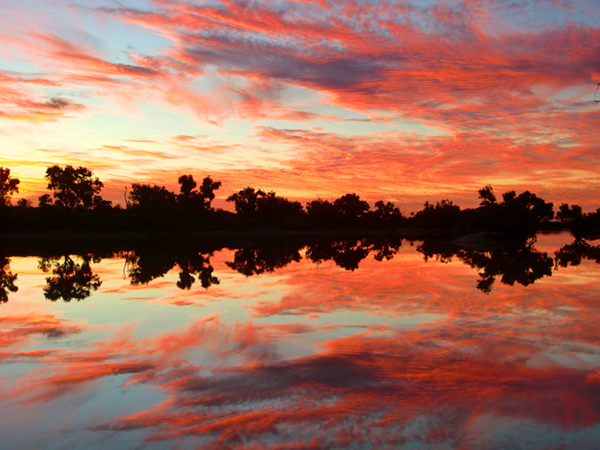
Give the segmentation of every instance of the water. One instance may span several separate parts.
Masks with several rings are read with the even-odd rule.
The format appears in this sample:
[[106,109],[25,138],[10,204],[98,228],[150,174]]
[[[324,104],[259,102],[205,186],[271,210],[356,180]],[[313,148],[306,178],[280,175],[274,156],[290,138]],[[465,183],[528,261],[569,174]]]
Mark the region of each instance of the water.
[[[503,254],[430,252],[429,244],[402,242],[387,246],[365,242],[245,249],[226,249],[210,252],[171,252],[165,247],[105,255],[45,257],[12,257],[1,279],[8,301],[0,305],[0,449],[190,448],[513,449],[596,449],[600,438],[600,341],[598,337],[600,267],[593,258],[598,241],[565,248],[574,239],[565,233],[539,236],[534,249]],[[11,274],[16,276],[17,292],[10,292]],[[561,264],[556,265],[555,251],[563,247]]]

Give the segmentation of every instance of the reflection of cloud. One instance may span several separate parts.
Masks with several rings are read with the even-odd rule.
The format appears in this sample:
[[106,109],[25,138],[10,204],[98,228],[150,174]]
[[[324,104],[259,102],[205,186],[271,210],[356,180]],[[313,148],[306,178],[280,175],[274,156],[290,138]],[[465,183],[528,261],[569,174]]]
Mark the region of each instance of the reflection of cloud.
[[[202,317],[160,333],[140,334],[134,325],[116,331],[113,338],[60,348],[61,340],[51,339],[54,348],[43,350],[23,348],[36,335],[54,336],[56,327],[72,333],[87,331],[79,326],[67,331],[75,323],[47,315],[2,319],[23,331],[2,342],[10,355],[5,361],[38,363],[2,396],[29,406],[66,401],[75,394],[101,393],[116,381],[125,395],[131,390],[153,387],[165,397],[149,406],[94,418],[88,422],[89,432],[138,430],[149,441],[167,441],[184,438],[204,448],[244,448],[251,445],[262,448],[346,448],[359,441],[366,448],[411,446],[415,448],[498,448],[520,441],[525,430],[551,430],[556,447],[566,442],[581,447],[597,437],[598,368],[592,358],[597,352],[596,322],[600,311],[589,295],[597,287],[585,277],[574,283],[572,267],[554,274],[568,277],[555,285],[555,276],[524,289],[500,287],[486,296],[473,289],[477,274],[458,260],[449,264],[427,263],[405,244],[393,260],[380,263],[369,257],[353,272],[300,262],[252,279],[224,270],[232,252],[217,253],[212,260],[229,292],[211,293],[218,301],[247,300],[253,320],[226,321],[232,307],[193,310]],[[164,304],[177,298],[172,273],[170,279],[144,288],[136,297],[152,292]],[[412,326],[399,326],[395,320],[425,313],[437,315],[438,319]],[[322,318],[309,321],[292,321],[290,314],[307,315],[316,310]],[[110,293],[124,293],[132,290],[125,279],[126,290],[115,286]],[[183,301],[193,298],[187,290],[179,297]],[[113,269],[121,275],[120,262]]]
[[[82,325],[72,320],[64,319],[59,319],[52,315],[48,314],[32,314],[21,316],[4,316],[0,317],[0,325],[2,325],[3,331],[0,335],[0,347],[7,349],[11,346],[17,345],[18,346],[27,341],[30,336],[40,335],[51,339],[65,337],[76,334],[81,333],[84,329]],[[10,358],[11,353],[7,351],[1,354],[1,358]],[[29,356],[34,355],[29,352]]]

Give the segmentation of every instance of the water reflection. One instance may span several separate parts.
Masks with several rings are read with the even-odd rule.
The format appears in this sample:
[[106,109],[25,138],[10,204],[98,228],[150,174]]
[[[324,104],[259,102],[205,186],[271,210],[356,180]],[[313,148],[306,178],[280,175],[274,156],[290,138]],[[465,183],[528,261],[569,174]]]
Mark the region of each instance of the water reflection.
[[102,285],[98,275],[94,274],[91,268],[91,263],[100,263],[101,257],[91,254],[84,254],[73,259],[69,254],[62,257],[47,257],[40,260],[37,266],[45,273],[52,271],[52,276],[46,277],[46,285],[43,289],[45,298],[54,301],[62,299],[67,303],[73,299],[80,301],[87,298]]
[[416,249],[423,254],[426,261],[431,258],[443,263],[451,262],[453,256],[478,271],[480,279],[477,283],[477,289],[485,293],[490,293],[495,280],[499,276],[502,283],[511,286],[516,283],[527,286],[546,276],[551,276],[555,260],[546,253],[536,250],[534,241],[512,242],[505,243],[503,247],[487,251],[473,250],[466,250],[450,244],[433,241],[426,241]]
[[228,267],[248,277],[250,276],[273,272],[277,269],[283,268],[293,262],[297,262],[301,261],[300,250],[303,246],[293,243],[282,243],[282,245],[274,244],[269,244],[258,247],[243,248],[235,251],[233,260],[226,263]]
[[584,258],[593,262],[600,264],[600,245],[593,246],[584,239],[577,237],[572,244],[566,245],[555,252],[556,268],[557,267],[579,266]]
[[179,268],[179,280],[175,285],[181,289],[189,290],[195,282],[197,275],[202,287],[207,289],[212,285],[217,285],[221,282],[213,275],[214,269],[209,262],[213,252],[203,254],[189,249],[176,251],[168,247],[146,247],[139,250],[121,253],[125,257],[126,265],[125,271],[129,277],[132,285],[142,285],[147,284],[153,280],[164,277],[176,264]]
[[[600,246],[595,246],[579,238],[553,252],[554,258],[536,249],[534,240],[518,242],[507,242],[491,250],[481,250],[465,249],[451,243],[432,239],[421,242],[416,248],[426,262],[433,260],[439,263],[449,264],[454,258],[477,270],[479,277],[475,288],[485,293],[490,293],[496,279],[507,286],[517,284],[527,286],[544,277],[552,276],[553,270],[579,265],[584,258],[600,264]],[[302,252],[307,260],[320,265],[328,261],[345,270],[354,271],[359,268],[360,263],[370,255],[377,261],[392,260],[402,246],[402,238],[380,238],[332,240],[321,239],[305,245],[302,241],[274,242],[235,249],[232,260],[226,262],[227,267],[247,277],[270,273],[303,259]],[[115,253],[104,256],[125,258],[125,266],[123,270],[133,286],[144,285],[164,276],[176,266],[179,270],[179,278],[175,285],[180,289],[189,291],[197,280],[204,289],[221,284],[210,262],[215,250],[204,252],[191,250],[192,247],[145,246],[137,250]],[[102,261],[102,256],[91,254],[77,256],[45,257],[39,261],[39,268],[45,272],[52,272],[52,276],[46,277],[46,285],[43,289],[45,298],[54,301],[61,299],[65,301],[86,299],[103,284],[98,275],[93,272],[91,264]],[[8,292],[16,292],[18,288],[13,284],[18,276],[10,271],[10,260],[6,257],[1,260],[3,267],[0,273],[0,302],[8,302]]]
[[10,259],[4,256],[0,256],[0,303],[4,303],[8,302],[8,291],[13,293],[18,291],[18,287],[14,284],[17,278],[17,274],[13,274],[10,270]]
[[[231,249],[146,247],[106,257],[89,255],[45,258],[39,265],[27,258],[12,260],[21,287],[0,310],[0,377],[0,408],[6,412],[0,425],[5,448],[73,447],[77,448],[336,449],[340,448],[481,449],[595,449],[600,437],[600,340],[596,331],[600,308],[596,297],[600,281],[593,243],[578,241],[559,247],[553,260],[540,244],[484,251],[421,243],[418,252],[398,240],[362,239],[313,242],[306,246],[294,243]],[[68,304],[40,301],[40,285],[51,279],[70,279],[78,270],[102,285],[88,289],[93,301]],[[475,268],[481,280],[500,279],[485,298],[474,286]],[[559,266],[551,278],[547,273],[548,263]],[[194,298],[197,302],[174,301]]]

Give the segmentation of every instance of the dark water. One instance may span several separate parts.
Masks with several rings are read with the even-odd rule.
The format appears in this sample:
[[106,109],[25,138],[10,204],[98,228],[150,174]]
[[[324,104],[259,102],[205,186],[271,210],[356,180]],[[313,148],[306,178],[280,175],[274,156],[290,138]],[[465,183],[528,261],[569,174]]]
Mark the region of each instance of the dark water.
[[314,246],[273,256],[256,250],[227,250],[172,259],[162,250],[146,254],[127,252],[108,258],[72,255],[53,258],[11,257],[0,280],[8,301],[0,305],[0,448],[21,449],[103,448],[370,449],[597,449],[600,442],[600,267],[594,258],[596,242],[573,245],[569,234],[539,236],[534,249],[496,253],[443,251],[404,242],[391,248],[348,244],[335,249]]

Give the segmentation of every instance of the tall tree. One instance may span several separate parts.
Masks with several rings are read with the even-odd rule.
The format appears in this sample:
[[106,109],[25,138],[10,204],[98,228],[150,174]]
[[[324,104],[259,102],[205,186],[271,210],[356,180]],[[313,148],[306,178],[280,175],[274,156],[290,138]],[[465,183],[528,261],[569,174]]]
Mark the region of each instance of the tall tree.
[[203,197],[204,203],[204,209],[209,210],[211,209],[211,204],[215,197],[214,191],[220,188],[222,184],[220,181],[213,181],[211,177],[208,176],[203,179],[202,185],[200,187],[200,192]]
[[131,187],[131,191],[129,194],[129,206],[133,208],[154,209],[162,209],[174,206],[176,201],[176,195],[163,186],[144,184],[134,183]]
[[0,167],[0,203],[7,206],[11,204],[11,198],[14,193],[19,193],[18,185],[20,184],[20,180],[15,178],[10,178],[10,168]]
[[334,204],[336,208],[342,216],[346,219],[356,219],[365,215],[370,209],[369,204],[365,201],[361,200],[359,196],[353,193],[349,193],[351,194],[346,194],[339,198],[335,200]]
[[265,192],[259,189],[257,192],[253,187],[248,187],[240,191],[229,196],[225,201],[234,202],[236,213],[242,215],[249,216],[256,215],[258,198],[266,196]]
[[220,187],[222,183],[219,181],[213,181],[210,175],[204,178],[200,187],[197,191],[197,184],[192,175],[183,175],[179,177],[178,181],[180,185],[180,193],[177,198],[179,204],[187,208],[198,209],[207,211],[211,209],[211,204],[215,197],[214,191]]
[[481,200],[480,206],[487,206],[493,204],[495,204],[497,201],[496,197],[494,193],[492,185],[488,185],[478,191],[479,197]]
[[92,172],[86,168],[81,166],[76,168],[70,165],[63,168],[57,165],[47,167],[45,177],[48,181],[47,188],[53,191],[54,205],[69,208],[82,207],[90,210],[98,200],[98,195],[104,184],[96,177],[94,178]]

